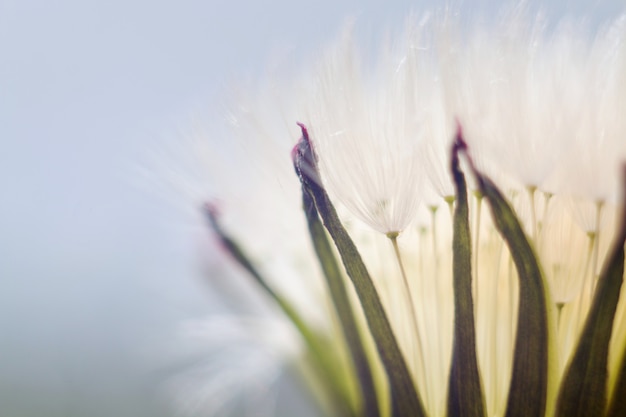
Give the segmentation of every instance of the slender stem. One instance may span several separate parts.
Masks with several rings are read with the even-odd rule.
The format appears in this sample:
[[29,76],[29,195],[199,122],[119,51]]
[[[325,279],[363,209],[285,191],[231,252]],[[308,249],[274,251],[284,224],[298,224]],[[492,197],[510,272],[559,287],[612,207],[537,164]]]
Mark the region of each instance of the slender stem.
[[419,241],[418,250],[418,261],[420,276],[424,276],[425,272],[425,268],[424,255],[423,250],[421,248],[425,247],[425,237],[427,233],[427,228],[421,225],[418,229],[418,243]]
[[333,352],[328,350],[319,336],[308,324],[293,305],[285,298],[276,293],[250,259],[242,247],[223,230],[219,222],[215,210],[208,204],[204,209],[207,221],[219,239],[222,246],[233,259],[262,287],[265,292],[280,308],[289,319],[299,332],[311,353],[315,366],[314,370],[323,376],[321,377],[331,382],[331,388],[327,390],[331,403],[339,410],[346,415],[353,416],[354,412],[344,400],[349,397],[346,386],[341,381],[337,358]]
[[478,272],[479,256],[479,251],[481,219],[482,203],[483,196],[479,191],[475,191],[474,195],[476,199],[476,207],[475,230],[474,256],[473,265],[474,272],[473,274],[474,278],[473,282],[474,298],[474,310],[475,316],[477,313],[477,306],[479,303],[479,286],[478,282],[479,278]]
[[436,214],[438,207],[433,205],[429,207],[431,214],[432,241],[433,255],[435,268],[434,275],[437,278],[439,274],[439,258],[437,248],[438,248],[437,237]]
[[[555,304],[557,309],[557,335],[559,335],[561,330],[561,324],[562,310],[566,303],[558,300]],[[552,263],[552,275],[556,283],[560,279],[561,273],[561,266],[557,263]]]
[[476,353],[476,337],[474,312],[472,292],[472,256],[471,251],[472,243],[469,216],[469,207],[465,177],[459,166],[458,152],[460,147],[458,141],[453,148],[451,162],[451,170],[458,196],[453,221],[452,258],[454,305],[453,351],[448,388],[448,416],[485,417],[485,409],[484,397]]
[[[585,262],[582,289],[578,298],[579,300],[579,307],[576,312],[575,329],[576,333],[580,329],[584,322],[584,318],[583,309],[584,309],[588,298],[590,299],[590,295],[588,293],[592,285],[593,275],[589,270],[593,253],[593,248],[595,247],[596,235],[594,232],[587,232],[588,242],[587,254]],[[568,342],[572,336],[572,328],[570,327],[567,337]]]
[[444,197],[444,200],[447,204],[449,209],[451,221],[453,221],[454,217],[454,208],[455,196],[448,196]]
[[394,417],[406,416],[425,417],[426,414],[412,377],[374,283],[356,246],[339,219],[335,208],[322,184],[315,154],[306,127],[299,122],[303,135],[292,152],[295,171],[305,191],[311,195],[323,224],[333,240],[342,260],[345,270],[353,285],[359,299],[381,362],[386,372],[389,389],[391,410],[390,415]]
[[511,331],[510,336],[511,340],[515,340],[516,334],[516,326],[517,318],[513,310],[513,306],[515,298],[513,289],[516,283],[516,278],[514,275],[514,262],[512,257],[509,252],[508,261],[508,275],[509,289],[508,293],[510,309],[509,310],[513,312],[510,317],[511,321]]
[[[418,351],[417,356],[420,363],[420,367],[424,373],[426,369],[424,354],[423,345],[417,321],[417,316],[406,272],[402,260],[397,240],[398,234],[397,232],[391,232],[386,235],[391,241],[401,274],[404,287],[405,301],[409,307],[411,315],[410,320],[413,332],[416,337]],[[425,381],[425,396],[430,399],[430,394],[429,381]]]
[[[543,194],[544,198],[544,206],[541,221],[537,222],[538,232],[541,236],[542,233],[543,227],[547,218],[549,206],[551,200],[553,196],[553,194],[548,192],[544,192]],[[540,255],[540,253],[542,246],[542,241],[540,240],[537,244],[537,251]]]
[[416,318],[417,316],[415,308],[412,300],[410,288],[407,277],[405,269],[402,261],[397,240],[397,234],[387,234],[390,240],[399,266],[403,282],[405,289],[405,300],[409,306],[411,311],[412,319],[412,326],[414,331],[417,336],[419,333]]
[[302,192],[303,206],[309,228],[310,236],[330,293],[333,308],[337,315],[341,329],[346,340],[360,391],[359,415],[366,417],[380,417],[379,406],[373,374],[361,333],[347,290],[341,270],[312,198],[307,192]]
[[[430,206],[432,229],[432,239],[433,253],[435,268],[434,275],[437,299],[444,299],[444,290],[442,287],[444,284],[444,279],[440,275],[440,260],[438,251],[437,222],[436,223],[437,206]],[[436,362],[441,375],[445,374],[445,365],[442,356],[441,349],[436,349],[434,353],[434,359]],[[437,324],[440,323],[440,305],[436,303],[434,310],[435,320]],[[443,346],[444,341],[443,338],[444,337],[443,332],[437,331],[438,346]]]
[[535,195],[537,187],[533,185],[530,185],[526,188],[529,195],[530,206],[531,212],[531,226],[532,240],[536,248],[538,245],[538,230],[536,210],[535,203]]
[[603,206],[604,206],[604,202],[600,200],[596,202],[595,237],[595,244],[593,250],[593,258],[592,265],[591,278],[590,296],[591,298],[595,289],[596,282],[596,278],[598,263],[599,252],[600,238],[600,224]]
[[561,320],[562,316],[562,312],[563,308],[565,305],[566,304],[562,302],[558,302],[556,303],[557,313],[557,329],[560,329]]
[[[565,305],[565,303],[563,302],[557,302],[556,304],[557,316],[557,337],[560,332],[561,326],[562,312]],[[563,370],[563,366],[565,363],[565,354],[559,354],[559,374],[561,374]]]
[[[490,324],[488,332],[489,347],[487,349],[490,353],[491,358],[496,359],[489,368],[491,372],[492,389],[494,394],[494,398],[500,398],[501,385],[498,380],[498,376],[501,371],[502,355],[498,355],[498,344],[499,338],[503,335],[498,331],[499,323],[503,320],[507,320],[507,318],[498,314],[500,301],[499,296],[501,292],[501,286],[499,274],[491,274],[491,281],[489,283],[486,300],[483,303],[491,303],[491,307],[488,311],[487,322]],[[479,278],[477,275],[475,281]],[[478,303],[478,294],[476,298]]]
[[586,300],[591,301],[592,297],[593,290],[595,277],[595,263],[594,261],[598,238],[597,231],[592,231],[587,233],[588,239],[588,251],[585,266],[585,280]]

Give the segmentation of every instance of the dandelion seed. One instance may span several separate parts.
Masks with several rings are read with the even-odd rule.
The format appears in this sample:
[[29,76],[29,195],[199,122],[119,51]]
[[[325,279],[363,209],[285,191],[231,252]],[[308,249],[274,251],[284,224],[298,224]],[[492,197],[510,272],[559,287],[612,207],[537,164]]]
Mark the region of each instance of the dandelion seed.
[[379,73],[370,79],[363,73],[364,63],[360,60],[350,37],[346,35],[346,40],[326,57],[319,70],[320,74],[316,83],[318,91],[311,103],[309,127],[320,162],[320,169],[325,183],[331,194],[340,201],[358,218],[376,230],[384,234],[403,231],[414,218],[421,196],[420,189],[421,173],[417,156],[422,133],[416,125],[417,116],[415,98],[410,94],[412,90],[407,87],[411,67],[405,63],[398,64],[389,56],[378,69]]

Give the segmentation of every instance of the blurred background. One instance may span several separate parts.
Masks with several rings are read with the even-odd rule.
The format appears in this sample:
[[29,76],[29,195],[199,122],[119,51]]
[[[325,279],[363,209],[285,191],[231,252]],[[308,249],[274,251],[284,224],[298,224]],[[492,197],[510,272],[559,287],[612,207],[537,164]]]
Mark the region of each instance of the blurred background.
[[[189,0],[0,0],[0,417],[79,416],[177,416],[177,409],[163,388],[172,376],[185,367],[188,350],[180,340],[180,323],[226,310],[225,302],[203,280],[198,258],[204,233],[202,224],[192,224],[180,209],[180,201],[173,204],[146,184],[139,172],[150,166],[152,152],[183,145],[181,138],[196,118],[209,125],[222,113],[208,109],[219,108],[227,83],[261,76],[275,51],[289,50],[292,57],[310,59],[339,32],[346,17],[352,17],[371,34],[402,25],[406,14],[438,5],[436,1],[397,1]],[[591,25],[614,16],[625,8],[623,0],[560,0],[552,2],[529,2],[532,8],[541,5],[551,20],[563,15],[588,16]],[[277,414],[303,416],[320,414],[285,372],[286,381],[279,385]],[[463,12],[478,10],[493,18],[500,1],[469,1],[456,3]]]

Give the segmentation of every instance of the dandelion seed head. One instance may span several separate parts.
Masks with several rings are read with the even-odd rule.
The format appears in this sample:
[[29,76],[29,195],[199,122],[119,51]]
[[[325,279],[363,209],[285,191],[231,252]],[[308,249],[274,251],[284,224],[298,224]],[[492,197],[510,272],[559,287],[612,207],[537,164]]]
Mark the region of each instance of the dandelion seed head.
[[[543,267],[551,295],[562,313],[557,338],[561,369],[568,360],[582,328],[602,259],[606,256],[610,239],[619,161],[626,156],[626,119],[622,115],[626,99],[626,31],[623,16],[594,36],[580,30],[578,21],[564,21],[552,27],[541,17],[531,18],[517,8],[496,24],[462,28],[454,14],[415,16],[399,40],[383,43],[383,51],[373,59],[362,55],[350,27],[307,74],[281,91],[270,89],[238,106],[229,121],[242,146],[233,146],[238,164],[219,166],[220,206],[227,228],[249,247],[256,263],[275,278],[271,283],[292,300],[299,286],[311,303],[295,302],[304,311],[317,309],[329,322],[327,294],[313,283],[321,283],[300,206],[301,188],[288,157],[290,149],[298,172],[325,187],[365,261],[430,417],[445,414],[455,301],[452,290],[452,213],[455,195],[449,172],[449,152],[458,118],[470,151],[472,167],[487,173],[502,190],[520,218],[528,238]],[[498,416],[505,413],[512,370],[519,297],[518,278],[513,259],[468,174],[473,285],[475,305],[477,357],[484,385],[487,415]],[[380,234],[397,237],[408,280],[406,287],[387,241]],[[288,108],[268,105],[276,93],[289,95]],[[222,154],[210,140],[207,152],[215,159]],[[338,334],[331,325],[318,327],[332,338]],[[303,140],[314,150],[311,156],[303,155]],[[357,299],[347,279],[351,299]]]
[[381,233],[404,231],[415,215],[420,199],[422,174],[418,159],[419,147],[424,132],[419,128],[417,104],[407,85],[408,73],[414,68],[406,62],[406,58],[394,59],[387,57],[376,70],[377,74],[367,74],[365,63],[358,56],[353,40],[347,34],[345,40],[324,58],[314,82],[318,90],[317,94],[311,101],[308,124],[319,161],[320,170],[325,184],[331,196],[344,205],[359,219]]

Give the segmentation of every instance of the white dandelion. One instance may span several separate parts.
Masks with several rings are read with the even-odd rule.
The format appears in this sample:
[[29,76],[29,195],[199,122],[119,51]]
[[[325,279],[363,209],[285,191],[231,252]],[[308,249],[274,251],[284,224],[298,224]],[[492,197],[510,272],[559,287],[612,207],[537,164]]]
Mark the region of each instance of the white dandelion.
[[[465,294],[472,302],[480,397],[464,403],[468,410],[484,402],[484,416],[523,415],[518,394],[527,395],[540,414],[552,415],[568,409],[569,370],[577,365],[578,344],[600,282],[602,266],[612,249],[619,182],[618,168],[625,156],[626,121],[622,115],[626,101],[626,26],[620,17],[592,36],[570,20],[554,26],[518,13],[507,14],[499,24],[462,28],[452,14],[436,13],[411,18],[402,37],[382,45],[383,52],[372,60],[360,51],[350,28],[307,75],[278,89],[273,88],[237,108],[230,120],[242,145],[231,166],[214,174],[215,183],[226,190],[225,220],[211,219],[217,238],[230,244],[230,259],[244,268],[279,305],[306,342],[302,346],[318,375],[344,409],[331,399],[326,403],[335,415],[390,415],[388,410],[415,409],[415,415],[443,416],[450,412],[458,330],[454,311],[459,308],[456,269],[460,253],[471,255],[471,290]],[[518,258],[522,252],[536,263],[542,283],[545,277],[545,315],[547,363],[541,371],[546,387],[529,389],[518,375],[520,339],[516,335],[528,320],[519,310],[533,304],[520,280]],[[466,159],[459,169],[470,179],[469,227],[471,236],[463,250],[452,248],[461,231],[452,221],[464,205],[450,170],[451,142]],[[608,358],[605,406],[612,406],[626,342],[624,302],[617,304]],[[530,243],[512,254],[510,232],[503,231],[493,194],[485,195],[485,171],[511,203],[526,235],[511,240]],[[336,270],[351,306],[336,305],[336,286],[325,290],[315,253],[326,276],[336,257],[343,262]],[[311,222],[320,217],[337,247],[320,254],[318,243],[329,236],[324,232],[316,234]],[[362,258],[373,285],[366,297],[361,286],[369,281],[353,271]],[[345,309],[354,313],[358,339],[345,333]],[[378,409],[367,409],[366,386],[371,376]],[[288,162],[288,149],[302,135],[293,153],[301,185]],[[214,159],[222,155],[209,138],[207,149]],[[365,353],[365,365],[352,348],[356,340]],[[280,95],[285,109],[266,105]],[[345,223],[348,233],[337,238],[338,221]],[[345,240],[353,241],[356,247],[346,252]],[[410,379],[404,379],[396,370],[406,369]],[[456,122],[464,128],[455,140]],[[301,121],[301,133],[295,130],[295,121]],[[312,232],[313,251],[305,221]],[[307,217],[300,211],[303,197]],[[325,359],[334,365],[324,370]],[[341,216],[332,218],[336,206]],[[286,114],[295,114],[288,124]]]

